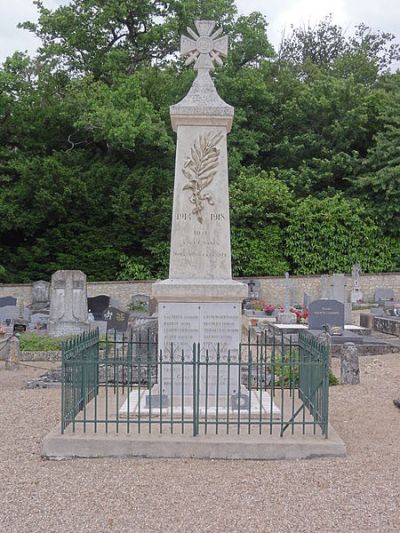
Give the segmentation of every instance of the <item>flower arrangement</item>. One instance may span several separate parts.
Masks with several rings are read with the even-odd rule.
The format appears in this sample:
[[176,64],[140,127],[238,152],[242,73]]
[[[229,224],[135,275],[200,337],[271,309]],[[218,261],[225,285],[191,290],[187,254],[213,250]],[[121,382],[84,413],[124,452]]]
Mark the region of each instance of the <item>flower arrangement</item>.
[[307,307],[304,307],[300,309],[292,308],[289,310],[294,313],[295,313],[296,317],[296,322],[299,324],[304,323],[308,317],[309,313]]
[[268,315],[272,315],[273,311],[275,310],[275,306],[271,304],[267,304],[269,305],[265,305],[263,309],[266,314]]
[[264,309],[265,304],[264,300],[260,299],[253,299],[251,302],[252,309],[256,311],[263,311]]

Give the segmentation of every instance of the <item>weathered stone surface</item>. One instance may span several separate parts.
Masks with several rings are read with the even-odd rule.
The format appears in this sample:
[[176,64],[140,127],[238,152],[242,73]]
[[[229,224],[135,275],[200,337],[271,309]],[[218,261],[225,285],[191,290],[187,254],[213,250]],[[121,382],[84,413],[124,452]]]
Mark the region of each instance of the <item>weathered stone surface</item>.
[[50,305],[50,283],[44,280],[40,280],[32,283],[32,303],[31,307],[32,311],[39,311],[48,310]]
[[151,312],[149,310],[150,304],[150,298],[148,295],[142,294],[134,294],[131,298],[130,311],[136,313],[143,315],[147,315]]
[[78,334],[89,329],[87,298],[86,275],[82,272],[78,270],[60,270],[52,275],[50,293],[50,315],[48,325],[49,334],[53,336],[61,336],[73,334]]
[[21,351],[20,358],[21,361],[57,361],[61,360],[61,351]]
[[381,302],[393,300],[395,296],[393,289],[389,288],[377,288],[375,291],[374,301],[377,303]]
[[341,384],[350,384],[352,385],[360,383],[359,362],[358,350],[356,344],[349,342],[343,345],[341,354],[340,358],[341,378]]
[[373,329],[373,321],[374,317],[373,314],[369,313],[361,313],[360,316],[360,326],[365,328],[372,329]]
[[386,334],[393,335],[400,337],[400,318],[391,318],[384,316],[374,316],[374,330],[381,332]]
[[353,288],[351,294],[351,302],[353,303],[357,303],[363,300],[363,294],[361,289],[360,278],[361,268],[359,264],[358,263],[352,266],[352,274]]

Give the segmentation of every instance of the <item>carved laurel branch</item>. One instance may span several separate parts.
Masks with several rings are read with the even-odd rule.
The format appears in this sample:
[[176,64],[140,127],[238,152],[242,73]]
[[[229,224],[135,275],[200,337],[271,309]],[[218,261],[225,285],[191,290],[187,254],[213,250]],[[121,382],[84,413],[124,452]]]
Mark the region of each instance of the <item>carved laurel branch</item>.
[[204,208],[204,202],[207,201],[209,205],[214,205],[214,201],[210,192],[203,193],[203,190],[210,185],[217,173],[217,169],[219,160],[220,150],[216,147],[223,137],[222,133],[214,134],[210,131],[197,139],[191,149],[191,156],[187,158],[182,171],[184,175],[190,182],[184,186],[182,190],[190,190],[191,194],[189,201],[195,206],[191,213],[196,215],[198,222],[203,223],[202,212]]

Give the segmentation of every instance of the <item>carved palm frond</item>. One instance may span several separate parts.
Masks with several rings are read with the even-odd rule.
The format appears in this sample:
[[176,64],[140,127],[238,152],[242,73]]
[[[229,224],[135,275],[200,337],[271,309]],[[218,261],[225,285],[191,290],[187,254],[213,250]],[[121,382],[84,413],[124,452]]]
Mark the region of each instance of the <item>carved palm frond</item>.
[[183,174],[190,182],[184,186],[182,190],[192,190],[189,200],[195,206],[191,213],[196,215],[199,222],[203,223],[202,212],[204,206],[203,204],[206,200],[210,205],[214,205],[214,201],[211,193],[209,192],[202,194],[203,190],[210,185],[217,173],[217,169],[219,161],[220,151],[217,146],[223,137],[222,133],[214,134],[210,132],[204,135],[200,135],[191,148],[190,155],[184,164],[182,171]]

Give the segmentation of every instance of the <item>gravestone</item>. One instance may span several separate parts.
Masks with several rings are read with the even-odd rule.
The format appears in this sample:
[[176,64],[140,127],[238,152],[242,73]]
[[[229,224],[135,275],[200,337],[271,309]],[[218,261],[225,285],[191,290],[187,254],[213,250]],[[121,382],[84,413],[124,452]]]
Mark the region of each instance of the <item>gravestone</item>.
[[355,264],[352,268],[352,274],[353,288],[351,294],[351,303],[355,304],[363,300],[363,294],[361,290],[360,278],[361,268],[359,264]]
[[330,284],[330,276],[328,275],[322,275],[320,279],[320,297],[323,299],[328,299],[331,297]]
[[102,319],[107,322],[107,330],[113,330],[117,332],[124,333],[127,331],[128,327],[129,313],[120,310],[114,307],[108,307],[103,313]]
[[246,284],[248,288],[248,292],[247,299],[249,300],[260,299],[262,294],[261,287],[261,283],[259,280],[249,279],[243,279],[242,282]]
[[394,300],[395,296],[394,290],[390,288],[378,288],[375,290],[375,294],[374,301],[377,303]]
[[49,310],[50,302],[50,298],[49,294],[50,290],[50,283],[46,281],[40,280],[32,283],[32,303],[31,308],[33,312]]
[[17,298],[15,298],[11,296],[7,296],[5,297],[1,297],[0,300],[0,308],[7,306],[8,307],[15,307],[17,304]]
[[48,324],[49,335],[57,337],[67,335],[78,334],[89,330],[87,295],[86,275],[82,272],[78,270],[59,270],[52,275],[50,289],[50,312]]
[[150,297],[144,294],[136,294],[131,296],[131,302],[129,308],[132,312],[137,313],[143,315],[148,315],[149,313],[150,301]]
[[323,330],[324,326],[344,328],[344,304],[336,300],[328,299],[321,299],[313,302],[309,305],[309,312],[308,321],[310,330]]
[[303,299],[303,306],[307,308],[310,304],[312,300],[311,296],[308,293],[304,292]]
[[[169,279],[153,284],[152,291],[159,304],[159,347],[165,357],[180,361],[183,353],[186,361],[193,361],[193,343],[200,343],[200,357],[204,359],[207,349],[210,363],[216,360],[215,344],[220,343],[220,360],[226,359],[229,351],[232,362],[237,361],[241,330],[241,303],[248,295],[248,286],[232,280],[228,185],[227,134],[231,131],[234,109],[222,100],[217,92],[210,74],[213,69],[213,62],[222,63],[221,57],[226,57],[228,49],[228,40],[226,36],[220,38],[221,31],[214,32],[215,21],[199,21],[195,21],[197,34],[191,29],[187,30],[193,38],[182,36],[181,51],[184,56],[188,56],[187,64],[194,62],[197,75],[189,92],[182,101],[170,108],[172,127],[177,133],[177,145],[172,222]],[[172,376],[165,367],[159,389],[159,395],[172,394],[180,395],[182,385],[186,394],[193,394],[192,365],[187,365],[184,377],[178,370]],[[208,394],[216,394],[216,366],[210,365],[208,377]],[[227,383],[226,368],[220,368],[219,391],[226,401]],[[237,376],[231,376],[230,392],[239,391],[240,384]],[[199,382],[200,402],[205,389],[205,374],[200,372]]]
[[47,326],[49,318],[49,313],[45,312],[34,312],[36,313],[32,313],[30,322],[34,329],[47,329]]
[[19,315],[19,307],[16,305],[5,305],[1,307],[0,308],[0,323],[5,323],[9,325],[18,319]]
[[293,323],[297,320],[295,314],[290,312],[291,304],[291,284],[288,271],[285,274],[285,281],[284,302],[284,306],[283,313],[279,313],[277,316],[277,323],[288,324]]
[[341,273],[334,273],[331,278],[331,293],[330,298],[346,304],[346,291],[347,283],[345,275]]
[[321,298],[324,299],[336,300],[344,304],[345,322],[347,324],[352,324],[352,315],[351,317],[352,307],[349,301],[347,291],[347,280],[345,275],[341,273],[336,273],[331,276],[327,275],[321,276]]
[[88,297],[88,308],[93,316],[95,321],[103,321],[103,313],[110,305],[110,297],[105,295],[102,295],[94,297]]

